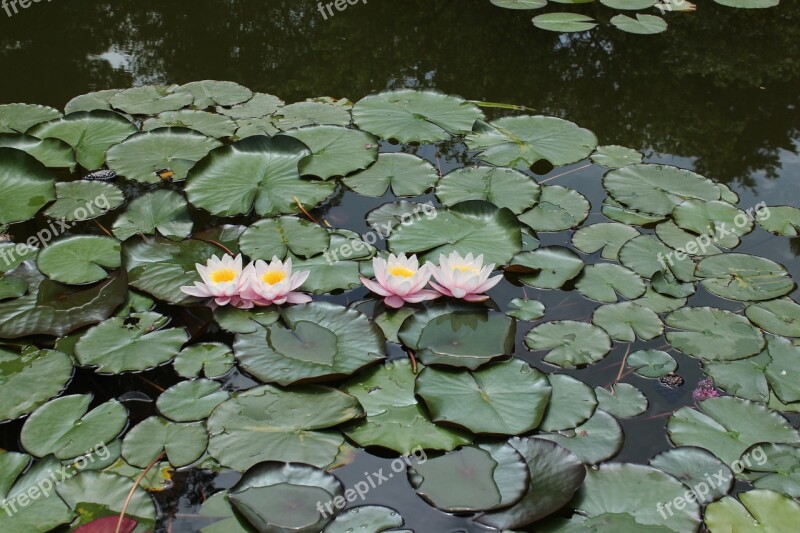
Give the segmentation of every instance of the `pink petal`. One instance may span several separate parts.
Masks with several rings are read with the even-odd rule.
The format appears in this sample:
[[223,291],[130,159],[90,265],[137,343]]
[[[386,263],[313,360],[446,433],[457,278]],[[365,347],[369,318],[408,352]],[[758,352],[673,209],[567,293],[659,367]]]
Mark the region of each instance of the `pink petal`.
[[291,292],[286,296],[286,301],[291,304],[301,304],[311,302],[312,300],[311,296],[303,293],[297,292]]
[[388,306],[394,308],[400,308],[404,305],[405,301],[400,297],[395,295],[391,295],[384,299],[384,303]]
[[421,290],[414,294],[405,296],[404,299],[406,302],[413,303],[417,303],[428,300],[432,300],[441,297],[442,295],[435,291],[427,290]]
[[474,292],[481,293],[488,291],[494,287],[502,280],[503,276],[501,275],[489,279],[482,284],[476,288]]
[[184,286],[179,289],[186,294],[197,297],[209,297],[213,295],[211,293],[205,285],[195,281],[195,286]]
[[372,292],[385,297],[394,295],[376,282],[361,276],[360,278],[365,287],[366,287]]
[[473,302],[481,302],[489,300],[489,296],[480,294],[469,294],[462,298],[466,301]]
[[430,284],[435,290],[439,292],[443,295],[445,296],[452,297],[452,294],[449,289],[448,289],[433,282],[430,282]]

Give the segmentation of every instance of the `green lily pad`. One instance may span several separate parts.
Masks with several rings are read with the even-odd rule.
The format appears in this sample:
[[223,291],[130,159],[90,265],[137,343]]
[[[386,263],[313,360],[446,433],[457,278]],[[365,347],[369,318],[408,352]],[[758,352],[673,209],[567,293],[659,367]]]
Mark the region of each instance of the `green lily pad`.
[[65,389],[73,375],[73,367],[71,359],[65,354],[58,351],[48,350],[38,350],[34,348],[17,353],[0,348],[0,422],[15,419],[29,413],[60,393]]
[[666,31],[668,26],[665,20],[658,16],[642,14],[636,14],[636,18],[631,17],[623,14],[618,14],[610,20],[611,24],[623,31],[630,33],[645,35],[660,33]]
[[570,429],[580,425],[591,417],[595,411],[598,403],[594,390],[583,382],[566,374],[549,374],[548,376],[552,389],[551,395],[547,410],[541,424],[541,430],[550,432]]
[[273,123],[275,128],[282,131],[307,126],[326,125],[349,126],[352,119],[349,109],[344,106],[320,102],[307,101],[287,105],[279,109],[272,118]]
[[113,96],[110,100],[110,104],[115,108],[129,114],[154,115],[166,111],[174,111],[193,104],[194,97],[191,93],[178,91],[178,85],[162,86],[152,86],[148,85],[126,89]]
[[519,215],[519,221],[536,231],[544,231],[553,232],[566,230],[577,226],[587,218],[591,206],[587,199],[581,194],[574,190],[559,186],[542,186],[538,203],[531,209]]
[[453,251],[457,251],[463,255],[470,253],[484,256],[484,263],[506,264],[513,256],[521,250],[521,237],[520,226],[515,216],[509,209],[497,207],[489,203],[478,201],[468,201],[453,206],[446,210],[437,210],[434,218],[421,217],[413,220],[410,224],[398,226],[388,239],[389,249],[395,253],[413,253],[426,252],[422,258],[436,260],[442,254],[447,255]]
[[429,366],[419,373],[416,380],[416,392],[424,401],[434,422],[464,427],[474,433],[480,433],[514,435],[526,433],[538,427],[541,422],[550,396],[551,388],[545,375],[520,359],[513,358],[508,361],[486,366],[480,370],[472,372],[461,370],[439,370]]
[[539,15],[533,18],[534,26],[541,29],[558,32],[581,32],[593,29],[597,25],[593,18],[581,14],[561,12],[556,12]]
[[601,409],[597,409],[587,421],[574,428],[560,431],[558,433],[540,434],[536,437],[549,440],[559,444],[573,453],[585,464],[598,464],[617,455],[622,448],[624,441],[624,436],[622,428],[616,418]]
[[124,302],[127,292],[127,279],[124,272],[119,271],[100,283],[91,286],[70,287],[48,280],[30,263],[24,263],[11,273],[6,274],[4,279],[20,279],[28,286],[25,294],[17,298],[0,301],[0,337],[8,339],[34,335],[63,336],[81,327],[102,321],[111,316],[116,308]]
[[0,133],[25,133],[34,126],[38,124],[59,118],[61,114],[58,110],[51,107],[31,104],[14,103],[0,105]]
[[794,498],[800,497],[800,448],[791,445],[766,443],[759,443],[744,452],[739,462],[744,469],[743,474],[756,488],[761,489],[773,490]]
[[218,405],[229,398],[230,394],[223,389],[220,383],[205,379],[197,379],[188,381],[183,381],[169,388],[158,397],[156,405],[160,413],[167,418],[175,422],[192,422],[206,419]]
[[[640,164],[643,158],[642,154],[632,149],[616,145],[607,145],[605,146],[598,146],[595,151],[591,156],[592,162],[610,169],[615,169],[634,164]],[[653,2],[656,0],[645,0]]]
[[121,263],[121,246],[119,241],[110,237],[86,235],[79,235],[58,240],[40,251],[37,257],[37,265],[40,271],[54,281],[69,284],[90,284],[105,279],[108,275],[107,269],[119,268]]
[[42,139],[26,135],[18,134],[0,133],[0,147],[4,147],[13,148],[24,151],[49,168],[65,168],[74,169],[76,163],[74,153],[71,146],[59,139],[52,138]]
[[488,124],[480,122],[476,125],[475,131],[466,138],[468,149],[477,151],[479,158],[494,165],[521,168],[527,168],[541,160],[549,161],[553,166],[561,166],[575,163],[589,156],[597,145],[597,139],[591,131],[579,127],[574,123],[554,117],[538,116],[502,117]]
[[649,378],[658,378],[667,374],[675,371],[678,367],[677,363],[671,355],[661,350],[639,350],[630,354],[627,359],[627,366],[634,369],[636,374]]
[[118,207],[125,201],[125,196],[119,188],[110,184],[94,181],[80,181],[56,183],[56,201],[44,211],[45,216],[52,219],[62,219],[66,221],[77,221],[97,218]]
[[[232,349],[223,343],[198,343],[183,349],[172,362],[177,373],[182,377],[191,379],[203,375],[208,378],[218,378],[228,373],[235,363]],[[240,311],[234,308],[221,308],[221,309]]]
[[616,264],[600,263],[587,266],[576,281],[575,288],[584,296],[593,300],[605,303],[613,303],[618,301],[618,295],[630,300],[642,296],[646,290],[646,285],[640,276],[631,270]]
[[631,269],[644,278],[653,278],[656,273],[669,271],[676,279],[682,282],[692,282],[696,280],[694,275],[696,266],[692,258],[687,255],[682,258],[678,256],[677,252],[668,247],[653,235],[641,235],[626,242],[621,248],[619,254],[620,263]]
[[106,472],[83,471],[57,485],[56,490],[63,501],[79,515],[78,525],[89,522],[96,518],[104,516],[114,516],[118,518],[124,509],[126,517],[134,520],[145,529],[155,529],[157,513],[153,500],[146,490],[135,485],[134,480],[124,476]]
[[719,200],[720,191],[712,181],[693,172],[675,167],[657,164],[640,164],[627,166],[610,172],[603,178],[603,186],[614,199],[630,208],[658,215],[669,215],[677,205],[687,199],[696,199],[708,201]]
[[114,317],[89,329],[75,345],[75,356],[80,365],[94,367],[97,373],[118,374],[126,372],[147,370],[163,364],[173,359],[188,340],[188,334],[181,328],[160,329],[168,322],[165,316],[150,312],[133,314],[127,319],[120,317]]
[[340,514],[324,529],[322,533],[414,533],[410,530],[399,530],[394,528],[403,526],[404,520],[397,512],[390,508],[373,505],[363,505],[346,510]]
[[378,197],[385,195],[390,186],[394,195],[400,197],[421,195],[434,186],[439,178],[436,169],[428,162],[414,155],[403,153],[388,153],[378,155],[376,162],[367,169],[347,177],[342,181],[346,186],[357,193],[365,196]]
[[123,142],[110,148],[107,153],[107,163],[110,169],[131,180],[146,183],[157,183],[162,181],[157,172],[166,169],[174,173],[172,181],[181,181],[185,179],[189,170],[212,150],[222,145],[219,141],[190,129],[166,127],[132,135]]
[[453,171],[442,177],[436,187],[436,196],[442,204],[448,206],[469,200],[480,200],[487,201],[499,207],[507,207],[517,215],[534,206],[539,199],[542,189],[535,180],[519,171],[508,168],[486,167],[465,167]]
[[773,7],[779,4],[780,0],[714,0],[716,3],[730,7],[750,9],[765,8]]
[[654,224],[667,218],[667,215],[658,215],[629,208],[623,205],[610,197],[606,197],[603,202],[601,211],[603,215],[612,220],[623,224],[635,226],[646,226]]
[[[239,126],[231,118],[221,115],[204,111],[190,110],[181,110],[162,113],[143,122],[142,131],[147,132],[164,128],[187,128],[198,132],[206,136],[215,138],[232,137]],[[147,181],[151,181],[151,176],[147,176]]]
[[465,512],[488,511],[512,505],[520,500],[528,488],[530,476],[528,466],[522,456],[510,444],[497,445],[470,446],[409,466],[409,480],[419,496],[438,509],[447,512]]
[[419,339],[412,348],[418,351],[418,357],[425,365],[434,364],[475,369],[495,358],[513,353],[516,325],[513,319],[503,314],[483,311],[475,313],[450,313],[432,318],[422,330]]
[[33,217],[46,204],[55,199],[55,187],[53,177],[44,165],[33,157],[23,151],[12,148],[0,147],[0,224],[6,224],[25,221]]
[[703,239],[694,234],[690,233],[679,227],[671,220],[659,223],[656,227],[656,234],[660,240],[670,247],[674,249],[690,255],[703,256],[713,255],[722,253],[722,250],[713,244],[706,244],[706,240],[710,242],[711,238]]
[[300,201],[307,208],[312,208],[334,193],[335,183],[301,179],[297,165],[312,153],[303,143],[285,136],[270,138],[254,136],[214,150],[192,168],[187,178],[186,192],[189,200],[193,205],[219,216],[230,216],[248,213],[254,207],[257,214],[264,216],[272,216],[283,213],[294,213],[300,210],[294,198]]
[[[50,477],[52,472],[61,470],[61,463],[51,456],[35,462],[26,470],[31,462],[31,457],[22,453],[0,451],[0,501],[4,510],[0,515],[0,527],[4,531],[48,531],[61,525],[69,523],[74,517],[74,513],[63,500],[57,497],[30,499],[27,493],[33,487],[35,493],[42,495],[41,489],[36,485],[42,480]],[[20,496],[26,499],[27,505],[21,506]]]
[[89,411],[92,394],[64,396],[51,401],[37,408],[28,418],[22,428],[19,441],[27,452],[37,457],[43,457],[50,454],[61,460],[71,459],[83,455],[100,443],[109,443],[119,436],[127,424],[128,418],[126,408],[116,400],[110,400]]
[[745,318],[732,312],[708,307],[704,308],[682,308],[668,315],[665,319],[666,326],[684,331],[670,331],[666,333],[667,340],[676,349],[689,355],[712,361],[727,361],[741,359],[757,354],[763,349],[765,342],[764,335]]
[[579,250],[585,253],[590,254],[602,250],[601,257],[610,260],[617,260],[620,248],[629,240],[640,235],[639,231],[629,225],[617,223],[599,223],[583,227],[579,229],[573,234],[572,241],[573,245]]
[[157,232],[169,239],[178,240],[188,237],[192,232],[192,219],[185,199],[175,191],[159,190],[140,196],[131,202],[126,211],[120,215],[114,223],[113,231],[115,236],[120,240],[125,241],[136,235],[149,235]]
[[514,437],[509,442],[526,461],[530,475],[527,491],[521,500],[510,508],[478,515],[474,520],[482,525],[505,530],[521,527],[539,520],[559,510],[570,501],[584,479],[586,470],[576,456],[564,448],[551,442],[539,439],[522,438]]
[[469,132],[476,120],[483,118],[482,112],[475,105],[455,96],[446,95],[432,91],[396,90],[381,93],[363,98],[354,105],[352,112],[355,123],[363,130],[370,132],[384,139],[395,139],[403,143],[413,142],[430,143],[447,140],[452,136]]
[[252,98],[242,103],[231,106],[216,106],[216,112],[232,118],[236,120],[242,119],[259,118],[274,114],[278,110],[283,106],[284,102],[274,95],[263,93],[254,93]]
[[785,298],[756,303],[748,306],[745,310],[745,314],[750,321],[757,326],[773,334],[791,337],[800,337],[800,306],[790,298]]
[[627,383],[615,383],[610,390],[600,387],[594,387],[598,402],[598,408],[618,418],[629,418],[637,416],[643,413],[647,410],[649,403],[646,396],[636,387]]
[[769,217],[756,217],[756,221],[762,228],[771,233],[778,235],[789,237],[797,237],[800,233],[800,209],[789,206],[777,206],[768,208]]
[[322,513],[318,510],[318,505],[324,505],[343,498],[344,489],[340,481],[328,472],[308,465],[267,462],[255,466],[246,472],[240,481],[230,490],[228,498],[234,508],[240,512],[257,531],[277,533],[318,533],[333,519],[332,514]]
[[525,10],[530,9],[535,9],[543,7],[547,4],[547,0],[490,0],[493,5],[509,9]]
[[[246,310],[227,306],[218,308],[214,312],[214,319],[223,330],[233,333],[253,333],[260,330],[262,326],[268,326],[276,322],[280,319],[280,314],[277,307],[270,306],[266,308],[258,307]],[[221,350],[223,345],[219,345],[215,350]],[[211,350],[210,346],[203,350]]]
[[701,278],[703,287],[711,293],[721,297],[739,301],[756,301],[771,300],[791,293],[796,286],[788,272],[783,266],[768,259],[744,254],[727,253],[708,257],[697,263],[696,275]]
[[557,289],[576,277],[583,269],[584,263],[580,256],[569,248],[558,246],[549,246],[530,251],[522,252],[516,255],[506,269],[506,273],[519,274],[519,280],[526,285],[537,288],[546,289]]
[[227,492],[218,492],[204,501],[198,515],[206,520],[214,519],[213,524],[204,527],[200,529],[201,533],[252,533],[252,528],[240,514],[236,514],[229,501]]
[[174,93],[190,93],[193,97],[192,106],[198,109],[204,109],[214,106],[231,106],[245,102],[254,96],[251,90],[237,83],[228,81],[204,80],[188,83],[177,88]]
[[86,169],[98,169],[105,163],[107,150],[138,131],[135,125],[116,112],[96,111],[70,113],[62,118],[40,124],[31,129],[27,134],[41,139],[52,138],[60,139],[68,144],[74,149],[77,162]]
[[326,387],[310,385],[285,389],[264,385],[235,394],[216,408],[207,421],[207,429],[210,437],[208,453],[222,465],[242,472],[263,460],[277,460],[289,462],[300,462],[322,467],[333,463],[345,439],[337,430],[328,429],[352,419],[363,416],[364,412],[356,398],[338,390]]
[[654,311],[631,302],[622,302],[624,303],[604,305],[595,310],[592,316],[592,323],[602,328],[615,340],[626,342],[634,342],[637,337],[644,340],[653,339],[663,334],[664,328],[662,321]]
[[284,135],[297,139],[305,144],[310,149],[312,154],[309,159],[304,159],[300,164],[300,174],[315,176],[325,180],[335,176],[344,176],[358,170],[365,169],[377,160],[379,144],[378,138],[368,133],[339,126],[330,126],[326,125],[301,128],[285,132]]
[[113,110],[110,103],[111,98],[123,90],[121,89],[108,89],[104,90],[96,91],[74,97],[65,106],[65,113],[69,114],[80,111],[85,111],[104,110],[111,111]]
[[329,233],[321,226],[307,220],[288,216],[275,218],[263,219],[250,226],[240,237],[239,244],[241,251],[253,260],[257,259],[271,261],[274,255],[283,260],[290,250],[294,256],[309,257],[319,254],[328,249],[331,239]]
[[[347,291],[361,286],[359,268],[360,262],[340,258],[337,254],[347,249],[352,256],[352,243],[357,242],[338,233],[331,233],[331,246],[322,254],[307,259],[299,258],[290,253],[286,255],[292,260],[294,271],[309,271],[309,278],[300,286],[299,290],[316,294],[329,294],[336,291]],[[362,249],[366,250],[368,246],[364,244]]]
[[360,312],[322,301],[290,307],[281,312],[284,325],[274,324],[248,334],[238,334],[233,346],[237,360],[244,370],[266,383],[278,383],[284,385],[317,378],[331,378],[348,376],[360,369],[385,357],[385,340],[379,328]]
[[752,231],[754,225],[753,221],[746,213],[723,201],[708,201],[689,199],[676,206],[673,210],[672,215],[676,225],[695,234],[712,234],[715,243],[725,248],[734,248],[740,244],[740,238]]
[[527,334],[525,342],[529,349],[536,351],[541,350],[551,350],[544,356],[544,361],[563,368],[568,368],[596,363],[607,355],[611,349],[612,343],[608,335],[603,329],[586,323],[568,320],[553,322],[548,322],[535,327]]
[[708,361],[703,361],[703,369],[713,380],[715,386],[731,395],[741,398],[763,403],[769,402],[771,393],[769,382],[765,374],[766,369],[771,360],[767,349],[758,355],[735,361],[722,361],[718,362]]
[[533,321],[541,319],[545,316],[545,306],[541,302],[534,300],[526,300],[515,298],[509,302],[510,309],[507,313],[507,315],[523,321]]
[[[734,475],[728,466],[711,453],[701,448],[693,447],[678,447],[662,452],[650,460],[650,465],[676,477],[694,492],[697,502],[707,504],[726,495],[733,488]],[[719,476],[711,476],[718,473]]]
[[162,418],[153,416],[146,419],[135,426],[127,433],[123,441],[122,452],[124,458],[131,465],[145,468],[163,452],[173,467],[180,467],[191,464],[201,457],[206,450],[208,443],[208,436],[203,425],[199,423],[181,424],[168,421]]
[[[738,495],[739,501],[734,497],[728,496],[717,502],[712,503],[707,507],[704,519],[711,533],[720,533],[739,530],[753,532],[789,531],[795,528],[800,518],[800,505],[794,500],[776,492],[769,490],[756,489]],[[720,0],[716,0],[720,3],[727,3]]]
[[344,434],[361,446],[379,446],[393,450],[401,454],[409,454],[417,448],[449,451],[472,442],[472,436],[466,432],[435,425],[428,417],[414,395],[415,375],[408,360],[398,360],[367,370],[364,374],[356,376],[342,385],[341,390],[356,397],[363,406],[367,416],[364,420],[353,423],[343,428]]
[[670,440],[678,446],[697,446],[708,450],[729,465],[740,458],[743,452],[754,444],[761,442],[783,443],[797,445],[800,441],[800,434],[782,416],[760,404],[732,397],[717,397],[698,402],[698,411],[685,407],[678,409],[670,418],[667,425]]

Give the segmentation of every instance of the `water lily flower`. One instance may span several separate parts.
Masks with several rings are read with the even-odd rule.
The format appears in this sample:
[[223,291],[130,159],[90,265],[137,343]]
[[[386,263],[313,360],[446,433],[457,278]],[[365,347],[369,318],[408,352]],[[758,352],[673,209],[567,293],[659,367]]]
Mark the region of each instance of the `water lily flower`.
[[489,277],[495,266],[494,264],[483,266],[483,255],[474,258],[472,253],[468,253],[465,258],[455,251],[448,256],[440,255],[439,266],[431,265],[431,273],[438,283],[431,282],[431,286],[443,295],[466,300],[472,302],[484,301],[490,299],[484,293],[499,283],[503,276]]
[[187,295],[203,298],[213,298],[214,305],[219,306],[231,305],[244,308],[252,307],[252,303],[243,300],[240,295],[246,283],[246,277],[243,270],[241,253],[234,258],[226,254],[220,259],[215,255],[207,261],[207,265],[196,264],[196,268],[203,282],[195,282],[194,286],[184,286],[179,289]]
[[295,304],[311,302],[311,296],[294,290],[307,281],[310,271],[292,272],[292,262],[290,258],[283,262],[275,255],[269,264],[260,259],[247,267],[244,274],[247,281],[242,297],[259,306],[280,305],[287,303]]
[[369,290],[383,297],[386,305],[393,308],[401,308],[405,302],[416,303],[437,298],[440,296],[437,292],[424,289],[430,280],[431,274],[427,265],[420,266],[415,254],[408,258],[403,253],[398,256],[390,254],[387,260],[376,256],[373,260],[373,265],[375,280],[370,280],[362,276],[361,281]]

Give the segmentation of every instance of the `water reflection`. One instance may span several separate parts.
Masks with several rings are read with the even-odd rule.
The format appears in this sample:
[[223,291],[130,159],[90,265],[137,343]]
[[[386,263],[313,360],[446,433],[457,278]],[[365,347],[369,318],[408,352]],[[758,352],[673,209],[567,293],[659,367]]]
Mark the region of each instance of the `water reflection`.
[[[71,97],[90,90],[153,82],[183,82],[210,77],[237,81],[257,90],[271,91],[291,101],[326,94],[356,98],[381,89],[404,86],[431,87],[477,99],[523,104],[570,119],[593,130],[606,142],[690,158],[698,171],[718,180],[756,187],[755,171],[768,181],[779,175],[781,150],[797,152],[793,141],[798,137],[800,85],[800,5],[791,2],[769,10],[732,10],[711,4],[694,14],[669,15],[670,31],[654,36],[629,35],[604,25],[591,34],[564,36],[533,29],[527,14],[496,8],[484,0],[408,0],[402,3],[378,0],[324,20],[311,0],[210,0],[136,1],[60,0],[0,21],[0,101],[38,102],[61,106]],[[607,8],[589,6],[592,16],[606,17]]]

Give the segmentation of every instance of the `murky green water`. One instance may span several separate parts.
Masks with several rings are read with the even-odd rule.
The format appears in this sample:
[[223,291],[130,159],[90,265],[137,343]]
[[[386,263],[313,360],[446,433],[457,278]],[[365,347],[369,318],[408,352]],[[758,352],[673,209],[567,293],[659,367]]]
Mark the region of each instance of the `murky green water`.
[[[273,93],[289,101],[324,95],[356,99],[379,90],[401,87],[434,88],[470,99],[518,104],[570,120],[594,131],[603,144],[620,144],[644,151],[648,161],[673,163],[730,185],[740,196],[743,209],[763,200],[770,205],[797,204],[800,197],[800,109],[800,4],[786,1],[777,10],[735,11],[705,3],[696,14],[669,16],[670,31],[656,36],[629,35],[604,25],[591,33],[566,36],[534,29],[525,13],[495,8],[487,0],[369,0],[325,21],[312,0],[204,0],[136,1],[54,0],[35,4],[10,18],[0,11],[0,103],[23,102],[62,106],[73,96],[94,90],[152,83],[181,83],[206,78],[237,81],[255,90]],[[468,521],[446,516],[421,503],[406,481],[394,479],[369,495],[369,502],[395,507],[406,518],[406,526],[419,532],[472,531]],[[176,475],[176,488],[159,499],[173,532],[196,531],[205,524],[191,517],[211,489],[230,486],[237,476]],[[666,446],[663,416],[622,422],[628,437],[618,460],[643,462]],[[775,239],[759,229],[737,251],[764,256],[786,265],[795,279],[800,279],[800,240]],[[367,199],[348,194],[324,213],[337,226],[366,231],[364,221],[351,214],[364,212]],[[602,195],[601,169],[593,167],[559,178],[557,183],[580,190],[597,206]],[[573,305],[587,305],[577,293],[536,294],[548,307],[548,319],[577,318]],[[672,410],[692,393],[687,386],[683,398],[667,395],[650,380],[635,381],[651,400],[650,415]],[[363,453],[355,463],[337,472],[347,487],[381,467],[383,460]],[[580,377],[594,385],[605,385],[614,379],[622,353],[616,353]],[[103,381],[110,395],[147,388],[131,377]],[[700,373],[696,361],[685,357],[679,360],[682,375],[692,384]],[[0,445],[10,447],[19,427],[3,428]],[[444,172],[459,165],[456,156],[443,160]],[[699,294],[689,305],[710,305],[711,300]],[[521,355],[533,360],[522,345],[523,327],[517,343]],[[418,154],[432,159],[434,149],[422,146]],[[543,244],[568,244],[543,235]],[[602,221],[596,207],[587,223]],[[507,294],[516,296],[520,289],[506,284]],[[142,402],[142,419],[152,409]]]

